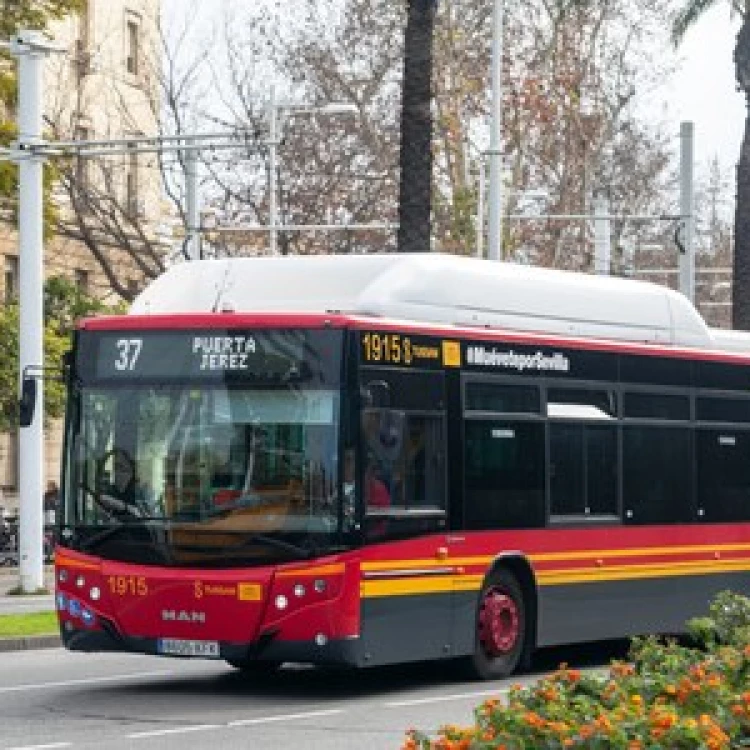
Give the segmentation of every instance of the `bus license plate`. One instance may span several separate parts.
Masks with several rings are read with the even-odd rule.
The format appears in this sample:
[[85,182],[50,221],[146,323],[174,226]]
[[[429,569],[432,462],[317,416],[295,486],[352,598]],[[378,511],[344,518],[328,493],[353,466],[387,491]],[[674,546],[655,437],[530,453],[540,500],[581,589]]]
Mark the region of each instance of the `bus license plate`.
[[160,639],[158,642],[158,650],[159,654],[190,657],[219,658],[219,643],[216,641],[208,641],[173,639]]

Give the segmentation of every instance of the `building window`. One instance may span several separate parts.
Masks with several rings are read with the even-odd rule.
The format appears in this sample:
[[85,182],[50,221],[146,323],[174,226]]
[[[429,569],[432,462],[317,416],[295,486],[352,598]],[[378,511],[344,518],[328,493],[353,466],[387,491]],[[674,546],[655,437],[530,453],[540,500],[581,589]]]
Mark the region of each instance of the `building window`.
[[74,273],[74,282],[78,291],[84,293],[89,293],[90,275],[88,270],[78,269]]
[[4,294],[3,298],[6,305],[16,299],[18,295],[19,273],[19,262],[17,256],[5,256],[4,269]]
[[139,71],[139,57],[140,29],[139,24],[134,18],[129,18],[126,22],[126,66],[127,72],[133,75],[138,75]]

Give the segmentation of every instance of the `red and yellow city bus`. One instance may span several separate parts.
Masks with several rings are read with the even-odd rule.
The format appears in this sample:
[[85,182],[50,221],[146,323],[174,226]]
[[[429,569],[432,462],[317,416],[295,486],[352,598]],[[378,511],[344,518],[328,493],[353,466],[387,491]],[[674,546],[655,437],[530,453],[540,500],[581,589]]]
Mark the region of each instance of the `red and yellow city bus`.
[[253,258],[201,261],[175,266],[144,291],[126,316],[87,319],[79,325],[69,369],[62,508],[56,557],[57,604],[63,641],[69,650],[130,652],[221,659],[249,672],[293,662],[366,666],[421,660],[464,658],[482,678],[506,677],[538,647],[656,632],[678,632],[720,590],[750,591],[750,338],[710,329],[683,296],[657,285],[433,254]]

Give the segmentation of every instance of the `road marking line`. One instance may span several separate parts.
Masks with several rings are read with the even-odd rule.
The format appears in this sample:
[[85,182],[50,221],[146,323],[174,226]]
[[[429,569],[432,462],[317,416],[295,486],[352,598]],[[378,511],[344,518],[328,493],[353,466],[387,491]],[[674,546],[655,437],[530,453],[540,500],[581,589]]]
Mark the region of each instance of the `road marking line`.
[[398,708],[423,705],[432,703],[447,702],[457,700],[475,698],[485,696],[506,696],[510,690],[507,688],[491,690],[478,691],[467,693],[437,696],[429,698],[390,702],[383,704],[387,708]]
[[195,725],[183,727],[178,727],[166,729],[141,732],[127,735],[128,739],[142,739],[190,732],[220,729],[222,725],[214,724],[206,724],[204,725]]
[[311,718],[315,718],[334,715],[343,713],[344,709],[331,709],[327,710],[313,711],[301,713],[279,715],[250,719],[232,721],[227,724],[228,727],[239,727],[267,723]]
[[72,743],[68,742],[62,742],[60,743],[56,743],[46,744],[27,746],[20,746],[12,748],[8,748],[5,750],[50,750],[68,747],[72,747]]
[[156,671],[115,675],[99,677],[93,677],[71,680],[32,684],[26,684],[14,686],[0,687],[0,693],[6,693],[19,692],[29,690],[53,688],[60,687],[68,687],[78,685],[87,685],[95,683],[103,683],[123,680],[138,679],[161,676],[171,675],[175,673],[172,669]]

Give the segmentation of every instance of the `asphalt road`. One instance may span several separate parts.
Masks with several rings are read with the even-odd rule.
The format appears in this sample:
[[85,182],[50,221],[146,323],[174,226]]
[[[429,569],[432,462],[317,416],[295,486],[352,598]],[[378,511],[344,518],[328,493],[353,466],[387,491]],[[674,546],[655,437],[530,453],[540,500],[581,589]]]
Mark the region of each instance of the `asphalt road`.
[[474,708],[485,698],[502,696],[511,682],[533,681],[541,670],[552,669],[563,659],[582,666],[605,663],[611,656],[622,656],[621,644],[613,650],[550,652],[536,663],[537,674],[490,683],[466,682],[444,663],[362,671],[328,671],[289,666],[269,678],[251,680],[220,662],[170,660],[132,655],[76,654],[57,649],[0,654],[0,750],[62,750],[66,748],[135,748],[139,750],[200,750],[216,746],[224,750],[255,748],[322,750],[398,750],[409,726],[431,731],[446,723],[468,724]]

